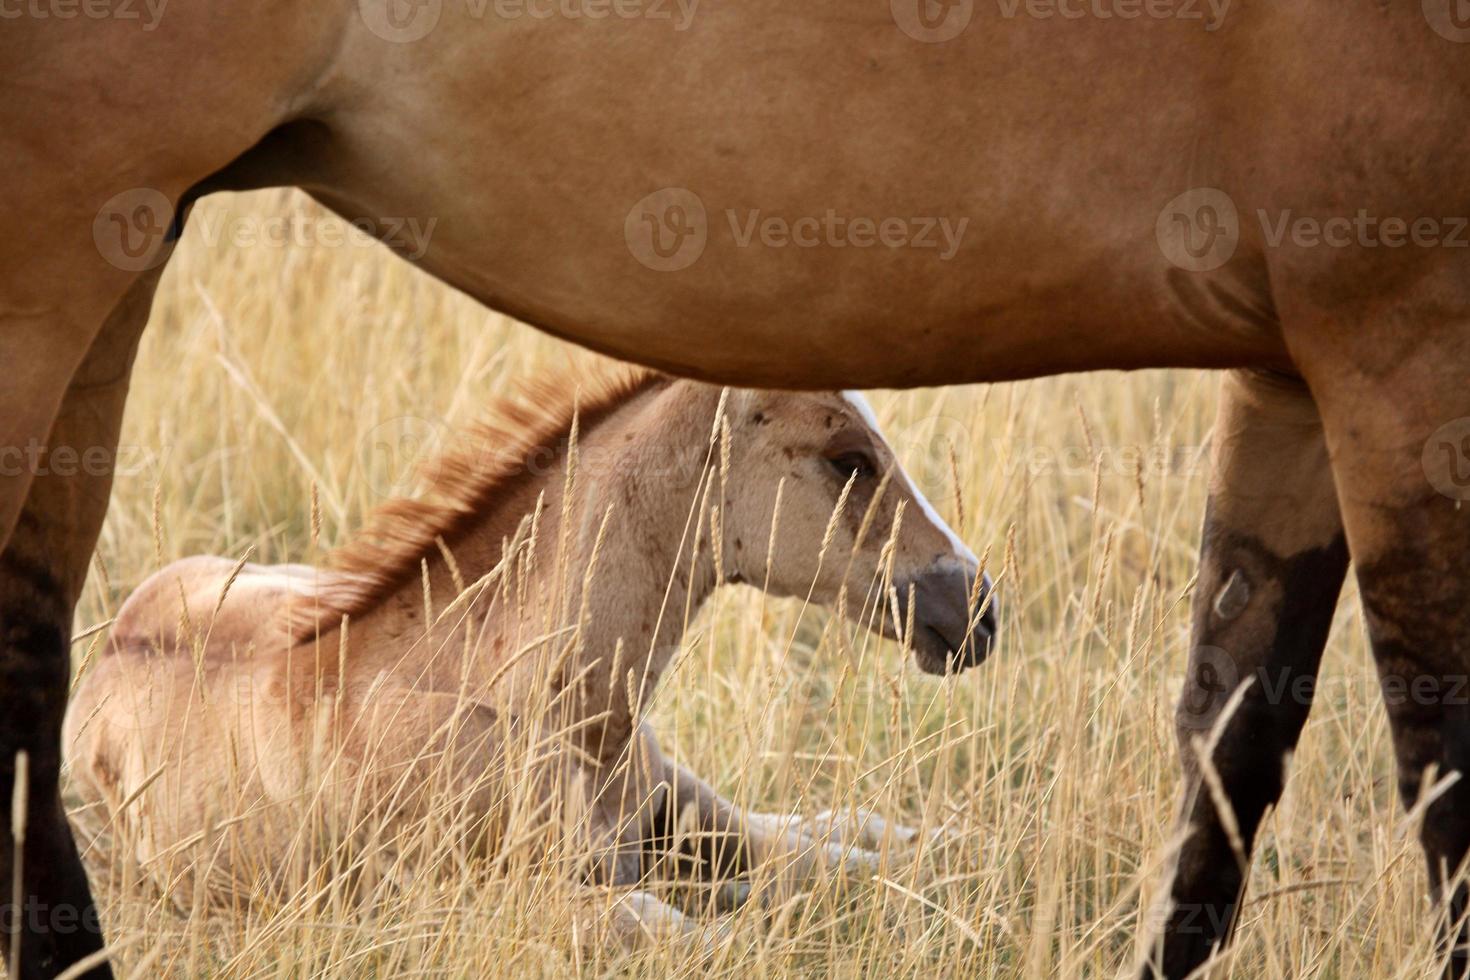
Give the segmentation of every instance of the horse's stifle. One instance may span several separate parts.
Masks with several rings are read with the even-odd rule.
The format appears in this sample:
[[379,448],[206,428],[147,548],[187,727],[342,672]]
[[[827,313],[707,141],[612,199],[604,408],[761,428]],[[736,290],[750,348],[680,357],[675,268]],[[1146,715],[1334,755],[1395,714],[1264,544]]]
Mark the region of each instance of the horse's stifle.
[[[683,636],[687,619],[722,581],[744,581],[774,594],[808,597],[912,645],[920,668],[935,674],[963,669],[987,656],[996,630],[987,581],[976,561],[905,476],[859,395],[736,391],[639,372],[590,383],[542,383],[526,401],[505,400],[459,451],[433,463],[429,496],[388,505],[327,571],[301,566],[262,567],[206,556],[175,562],[140,587],[119,613],[108,653],[83,679],[68,714],[64,743],[79,792],[109,815],[115,832],[156,877],[178,884],[180,868],[252,892],[285,876],[326,813],[329,836],[398,843],[430,830],[452,848],[495,855],[537,824],[558,825],[578,879],[633,886],[657,863],[716,881],[768,861],[794,880],[821,868],[873,865],[883,837],[909,841],[915,833],[867,814],[809,821],[745,813],[668,758],[640,716]],[[693,921],[648,893],[622,894],[609,923],[625,939],[689,931]]]

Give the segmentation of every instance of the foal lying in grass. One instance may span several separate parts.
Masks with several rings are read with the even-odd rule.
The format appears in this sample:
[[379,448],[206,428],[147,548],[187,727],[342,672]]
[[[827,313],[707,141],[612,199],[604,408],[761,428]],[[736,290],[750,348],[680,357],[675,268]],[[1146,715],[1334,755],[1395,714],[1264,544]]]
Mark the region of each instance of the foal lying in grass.
[[[584,382],[579,406],[573,381],[543,382],[520,401],[504,400],[463,450],[434,462],[426,498],[392,503],[323,571],[304,566],[263,567],[204,556],[182,560],[160,571],[127,600],[117,619],[109,652],[84,677],[72,702],[64,738],[76,789],[110,816],[114,833],[160,881],[201,874],[209,889],[260,890],[302,859],[305,838],[334,840],[339,854],[406,847],[417,829],[466,853],[495,855],[526,844],[528,828],[559,825],[580,879],[627,887],[642,880],[653,858],[716,881],[767,861],[800,876],[824,867],[869,863],[883,834],[911,835],[868,815],[807,821],[744,812],[664,755],[641,713],[680,643],[686,622],[720,582],[747,582],[775,595],[804,596],[905,639],[925,671],[942,674],[979,662],[988,652],[995,626],[978,564],[901,471],[858,395],[736,391],[638,372]],[[626,936],[685,932],[692,922],[648,893],[632,892],[614,905],[613,928]]]

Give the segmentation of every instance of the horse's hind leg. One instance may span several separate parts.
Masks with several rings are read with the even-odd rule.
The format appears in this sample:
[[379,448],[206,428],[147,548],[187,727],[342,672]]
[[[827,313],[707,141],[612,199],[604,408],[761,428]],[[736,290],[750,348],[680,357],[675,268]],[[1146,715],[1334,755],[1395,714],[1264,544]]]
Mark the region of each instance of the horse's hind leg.
[[1470,970],[1466,928],[1467,898],[1464,863],[1470,838],[1470,512],[1470,287],[1463,261],[1451,263],[1445,255],[1446,278],[1425,277],[1418,285],[1436,290],[1422,302],[1388,307],[1380,322],[1344,321],[1334,335],[1321,338],[1321,359],[1309,376],[1323,413],[1369,631],[1396,750],[1401,797],[1407,807],[1426,802],[1421,834],[1433,896],[1446,916],[1447,976],[1464,977]]
[[[48,426],[34,435],[6,431],[20,438],[4,447],[8,454],[0,463],[25,467],[29,488],[0,557],[0,690],[5,694],[5,712],[0,724],[0,877],[8,903],[15,858],[10,818],[18,751],[28,756],[27,809],[20,907],[6,906],[0,929],[7,955],[20,942],[20,980],[48,977],[103,948],[100,922],[59,800],[59,738],[68,687],[71,620],[106,508],[127,382],[138,336],[147,315],[156,275],[136,282],[85,353],[68,362],[54,336],[49,360],[67,373],[58,382],[65,395]],[[8,397],[39,402],[46,398],[43,360],[34,353],[6,362]],[[111,976],[104,964],[87,976]]]
[[[1244,884],[1252,841],[1265,810],[1277,800],[1283,787],[1285,756],[1294,748],[1309,711],[1312,687],[1348,560],[1318,412],[1304,386],[1292,379],[1238,371],[1226,377],[1214,437],[1214,470],[1193,607],[1192,649],[1186,684],[1176,717],[1184,777],[1184,803],[1180,818],[1181,841],[1167,902],[1157,915],[1163,932],[1149,947],[1144,976],[1184,977],[1201,965],[1228,939]],[[1213,737],[1218,739],[1208,758],[1218,789],[1211,793],[1199,753]],[[1220,721],[1236,692],[1242,692],[1232,714]]]

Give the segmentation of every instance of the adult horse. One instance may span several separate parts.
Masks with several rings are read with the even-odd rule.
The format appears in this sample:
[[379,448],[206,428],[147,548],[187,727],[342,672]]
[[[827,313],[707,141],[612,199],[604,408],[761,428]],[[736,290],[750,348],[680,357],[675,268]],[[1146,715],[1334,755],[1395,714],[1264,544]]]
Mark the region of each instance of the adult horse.
[[[1227,369],[1181,728],[1214,729],[1211,792],[1198,792],[1202,766],[1185,751],[1187,829],[1153,966],[1174,977],[1190,971],[1228,935],[1244,878],[1245,853],[1308,711],[1312,678],[1351,552],[1384,680],[1428,681],[1442,692],[1470,665],[1461,612],[1470,593],[1470,513],[1461,511],[1470,409],[1470,264],[1460,217],[1470,211],[1470,175],[1463,166],[1470,92],[1470,30],[1456,0],[1257,2],[1092,0],[852,0],[823,4],[568,0],[308,0],[47,5],[8,8],[1,38],[0,158],[7,162],[0,272],[0,681],[9,698],[0,741],[0,793],[10,795],[19,750],[29,759],[19,914],[6,917],[24,978],[44,976],[100,947],[95,915],[57,800],[57,736],[66,690],[69,619],[104,512],[110,477],[96,455],[115,445],[133,353],[172,234],[193,199],[214,189],[297,184],[492,307],[601,351],[706,379],[784,387],[895,386],[1009,379],[1082,369],[1185,366]],[[1461,698],[1387,698],[1405,798],[1470,764],[1470,711]],[[1426,808],[1423,837],[1432,888],[1454,922],[1468,897],[1455,875],[1470,843],[1470,781],[1459,779]],[[400,234],[408,218],[437,222],[427,249]]]

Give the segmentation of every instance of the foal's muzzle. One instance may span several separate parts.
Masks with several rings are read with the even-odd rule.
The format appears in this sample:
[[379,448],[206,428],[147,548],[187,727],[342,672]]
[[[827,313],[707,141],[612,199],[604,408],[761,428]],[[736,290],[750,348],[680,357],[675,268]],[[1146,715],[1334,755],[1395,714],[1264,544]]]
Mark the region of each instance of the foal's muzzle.
[[988,575],[976,586],[977,569],[946,559],[898,589],[899,628],[908,628],[910,600],[913,608],[913,630],[910,639],[918,666],[927,673],[939,675],[958,672],[981,663],[990,654],[998,629],[997,612]]

